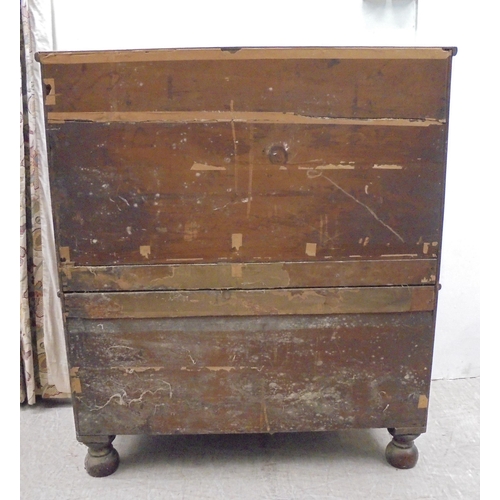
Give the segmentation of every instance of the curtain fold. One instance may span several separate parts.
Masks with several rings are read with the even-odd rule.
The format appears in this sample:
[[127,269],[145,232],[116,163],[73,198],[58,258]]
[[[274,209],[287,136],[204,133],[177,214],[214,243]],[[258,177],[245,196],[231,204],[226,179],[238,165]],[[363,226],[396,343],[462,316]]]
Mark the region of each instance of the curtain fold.
[[63,322],[60,301],[57,295],[58,287],[57,266],[52,221],[44,122],[42,83],[40,65],[34,58],[36,51],[52,50],[51,0],[21,0],[20,46],[21,86],[21,110],[20,127],[21,131],[20,184],[20,233],[21,279],[20,296],[21,372],[21,400],[31,404],[36,403],[36,396],[65,398],[69,397],[70,389],[65,350]]

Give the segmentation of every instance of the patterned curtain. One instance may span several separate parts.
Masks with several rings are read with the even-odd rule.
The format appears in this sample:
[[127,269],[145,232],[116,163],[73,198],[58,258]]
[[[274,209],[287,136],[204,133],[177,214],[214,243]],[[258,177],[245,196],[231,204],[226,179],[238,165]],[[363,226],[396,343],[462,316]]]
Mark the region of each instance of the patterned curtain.
[[51,214],[43,114],[42,85],[39,64],[34,60],[35,50],[47,50],[51,48],[47,42],[52,35],[43,19],[51,19],[50,2],[42,0],[21,0],[20,46],[21,90],[20,141],[20,275],[21,393],[21,402],[35,404],[37,395],[46,398],[67,398],[70,393],[64,342],[62,315],[57,294],[57,276]]

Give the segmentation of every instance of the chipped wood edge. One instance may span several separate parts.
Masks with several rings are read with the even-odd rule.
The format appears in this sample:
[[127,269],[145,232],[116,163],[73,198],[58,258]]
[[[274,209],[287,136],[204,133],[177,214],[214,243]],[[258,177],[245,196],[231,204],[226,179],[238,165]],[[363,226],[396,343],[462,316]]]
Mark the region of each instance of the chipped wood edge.
[[267,112],[201,111],[148,111],[126,112],[90,112],[79,111],[75,112],[47,112],[48,123],[60,123],[78,121],[101,123],[120,122],[129,122],[133,123],[146,122],[187,123],[233,123],[237,122],[246,123],[262,123],[311,124],[360,126],[393,126],[416,127],[441,126],[446,124],[446,121],[438,119],[372,118],[345,118],[322,116],[309,116],[288,112]]

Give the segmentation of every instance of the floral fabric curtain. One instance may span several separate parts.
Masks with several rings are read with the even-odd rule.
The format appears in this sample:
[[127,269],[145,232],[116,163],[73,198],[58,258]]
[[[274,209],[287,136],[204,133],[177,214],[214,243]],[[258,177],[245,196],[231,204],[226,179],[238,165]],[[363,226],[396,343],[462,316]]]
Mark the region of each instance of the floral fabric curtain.
[[39,64],[34,57],[37,50],[52,50],[50,0],[21,0],[20,46],[21,90],[20,141],[20,277],[21,390],[20,395],[21,401],[34,405],[37,396],[48,398],[67,398],[70,392],[65,349],[62,316],[59,299],[57,295],[58,283],[50,202],[43,108],[42,83]]

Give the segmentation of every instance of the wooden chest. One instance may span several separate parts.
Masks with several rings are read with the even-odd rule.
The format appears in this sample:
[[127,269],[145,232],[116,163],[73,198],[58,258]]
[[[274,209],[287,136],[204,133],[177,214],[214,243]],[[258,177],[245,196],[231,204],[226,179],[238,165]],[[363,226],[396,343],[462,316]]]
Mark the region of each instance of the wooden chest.
[[300,431],[327,431],[351,428],[388,428],[393,436],[385,454],[390,464],[404,469],[415,465],[418,455],[413,439],[426,430],[441,245],[452,49],[431,48],[238,49],[156,50],[38,54],[43,69],[52,196],[77,438],[89,447],[85,468],[93,476],[109,475],[118,467],[118,455],[111,443],[116,434],[270,433]]

